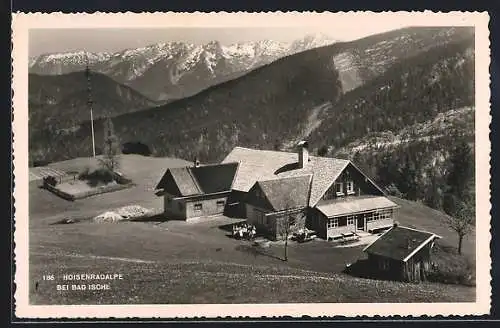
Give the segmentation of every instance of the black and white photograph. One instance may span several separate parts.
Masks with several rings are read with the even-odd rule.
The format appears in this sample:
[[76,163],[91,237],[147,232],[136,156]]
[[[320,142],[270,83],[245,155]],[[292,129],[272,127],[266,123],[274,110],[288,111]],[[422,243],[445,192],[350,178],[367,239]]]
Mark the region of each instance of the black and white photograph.
[[349,13],[95,14],[91,15],[13,14],[13,56],[16,259],[16,309],[18,317],[75,317],[291,315],[432,315],[489,314],[490,301],[490,217],[489,64],[488,17],[487,13]]

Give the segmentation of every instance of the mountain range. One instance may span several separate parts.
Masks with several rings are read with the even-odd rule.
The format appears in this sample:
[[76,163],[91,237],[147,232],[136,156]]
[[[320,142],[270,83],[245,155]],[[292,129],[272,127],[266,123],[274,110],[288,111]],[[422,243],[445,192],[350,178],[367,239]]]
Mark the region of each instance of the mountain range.
[[[473,30],[465,27],[420,27],[403,29],[369,37],[355,41],[317,48],[282,58],[253,70],[241,77],[210,87],[195,95],[161,106],[117,116],[114,120],[117,131],[124,142],[140,141],[155,149],[156,154],[191,158],[198,152],[203,160],[217,161],[236,144],[260,147],[287,148],[300,138],[309,138],[313,146],[320,147],[323,142],[336,147],[342,147],[367,133],[417,123],[419,116],[423,121],[441,111],[450,109],[454,105],[449,98],[463,99],[454,101],[461,106],[470,105],[473,98],[470,65],[473,54]],[[53,160],[85,155],[80,151],[88,147],[77,147],[89,142],[88,124],[83,124],[75,135],[78,140],[72,143],[72,152],[59,152],[55,142],[43,151]],[[453,62],[459,70],[446,70]],[[43,138],[32,146],[38,149]],[[65,111],[68,107],[59,107],[59,113]],[[346,132],[347,126],[355,128]]]
[[332,44],[335,40],[323,34],[311,34],[290,43],[270,40],[266,40],[223,45],[217,41],[199,45],[187,42],[165,42],[133,49],[128,49],[114,53],[102,52],[94,53],[81,50],[72,52],[46,54],[30,58],[28,72],[41,75],[59,75],[84,70],[87,62],[92,70],[106,75],[118,82],[130,86],[152,100],[169,100],[183,98],[194,94],[208,87],[242,75],[251,70],[271,62],[279,58],[314,48]]

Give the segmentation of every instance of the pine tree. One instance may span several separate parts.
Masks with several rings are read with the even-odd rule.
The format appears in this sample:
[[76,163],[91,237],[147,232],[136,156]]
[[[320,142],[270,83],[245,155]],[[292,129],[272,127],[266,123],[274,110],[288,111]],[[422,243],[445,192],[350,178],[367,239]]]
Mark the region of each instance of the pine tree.
[[459,255],[462,251],[462,239],[472,231],[475,220],[475,202],[474,197],[475,193],[473,181],[474,165],[474,160],[471,147],[467,143],[462,137],[452,151],[449,162],[448,171],[446,178],[446,191],[443,201],[443,209],[449,216],[448,224],[457,234],[459,239],[458,244],[458,249]]
[[377,181],[383,186],[388,186],[396,181],[397,169],[394,158],[394,154],[385,153],[382,158],[378,166],[377,173]]
[[323,157],[327,155],[328,153],[328,146],[324,144],[325,145],[323,145],[319,148],[317,152],[318,156]]
[[429,185],[427,186],[424,198],[425,204],[430,207],[436,209],[440,209],[442,206],[442,193],[439,187],[439,177],[437,173],[435,168],[430,168],[426,173],[427,180],[429,181]]
[[461,200],[466,200],[469,196],[471,192],[473,184],[474,166],[474,159],[471,148],[467,143],[463,137],[453,149],[449,159],[448,172],[446,179],[447,190],[447,194],[452,194],[456,196]]

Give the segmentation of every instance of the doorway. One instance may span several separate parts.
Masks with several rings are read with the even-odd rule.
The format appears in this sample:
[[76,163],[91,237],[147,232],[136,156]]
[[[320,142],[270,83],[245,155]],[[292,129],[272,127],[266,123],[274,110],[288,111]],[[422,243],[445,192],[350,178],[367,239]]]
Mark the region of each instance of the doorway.
[[363,230],[364,232],[365,228],[365,217],[362,215],[358,215],[357,220],[357,230]]

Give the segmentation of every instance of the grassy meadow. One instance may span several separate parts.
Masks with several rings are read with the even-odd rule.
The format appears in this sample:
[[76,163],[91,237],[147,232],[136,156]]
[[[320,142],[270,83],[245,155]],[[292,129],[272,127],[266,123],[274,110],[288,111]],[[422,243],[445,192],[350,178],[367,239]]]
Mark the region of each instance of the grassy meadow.
[[[64,200],[38,187],[37,181],[30,184],[29,202],[30,212],[29,224],[30,228],[30,303],[35,304],[137,304],[160,303],[225,303],[330,302],[428,302],[475,301],[475,288],[434,283],[409,284],[356,278],[343,273],[345,266],[363,256],[362,246],[335,248],[332,243],[320,240],[302,244],[289,243],[288,262],[283,261],[283,245],[275,242],[268,248],[256,249],[250,242],[234,240],[221,227],[235,221],[224,217],[215,217],[199,223],[186,223],[177,221],[102,223],[94,223],[87,220],[73,224],[54,224],[65,218],[90,218],[107,210],[126,205],[140,205],[147,208],[162,209],[162,199],[154,195],[153,189],[167,168],[186,165],[187,161],[165,158],[153,158],[123,154],[120,171],[133,180],[135,186],[129,189],[103,194],[72,202]],[[433,231],[441,235],[444,243],[455,246],[457,236],[445,226],[443,214],[416,203],[398,199],[393,200],[402,206],[397,219],[401,224]],[[108,281],[110,290],[90,291],[58,291],[55,285],[76,283],[62,281],[62,275],[78,273],[121,273],[124,280]],[[97,164],[94,160],[82,158],[51,164],[55,168],[68,171],[78,171]],[[467,256],[474,258],[474,236],[464,242],[464,250]],[[49,274],[55,275],[55,281],[44,281],[42,277]]]

